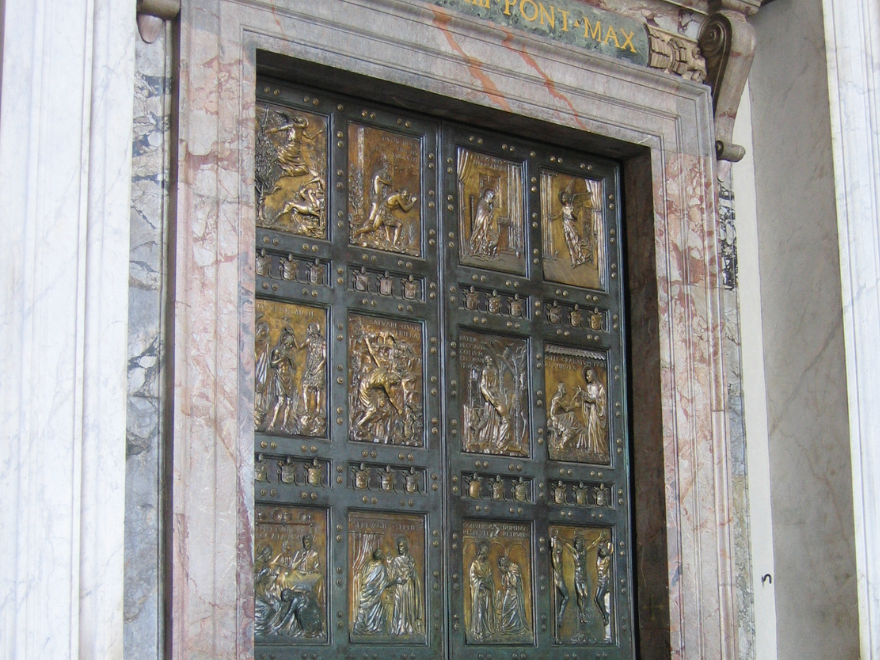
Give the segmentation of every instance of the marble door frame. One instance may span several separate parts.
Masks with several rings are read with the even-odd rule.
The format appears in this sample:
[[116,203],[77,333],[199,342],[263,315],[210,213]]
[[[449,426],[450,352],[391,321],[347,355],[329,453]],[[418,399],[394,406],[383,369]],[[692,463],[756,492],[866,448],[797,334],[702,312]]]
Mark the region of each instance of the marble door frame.
[[180,21],[171,296],[172,445],[169,557],[169,648],[173,658],[253,657],[253,513],[254,105],[258,50],[344,70],[594,136],[624,163],[632,307],[634,382],[634,467],[648,486],[633,494],[639,535],[634,575],[640,582],[640,623],[644,657],[704,658],[733,658],[735,645],[735,613],[729,484],[727,411],[722,345],[712,102],[707,86],[510,31],[413,0],[326,0],[315,2],[205,0],[184,5]]

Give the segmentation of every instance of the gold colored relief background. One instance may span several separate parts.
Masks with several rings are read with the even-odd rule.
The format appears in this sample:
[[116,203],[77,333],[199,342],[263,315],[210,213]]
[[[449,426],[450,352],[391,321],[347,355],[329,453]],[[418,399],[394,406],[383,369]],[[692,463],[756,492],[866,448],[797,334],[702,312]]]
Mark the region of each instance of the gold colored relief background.
[[255,178],[257,205],[257,226],[315,238],[327,239],[326,196],[327,170],[327,141],[328,119],[323,116],[294,109],[284,108],[258,103],[256,110],[256,133]]
[[[607,356],[602,353],[551,345],[545,345],[545,393],[547,405],[548,449],[551,460],[601,464],[610,463],[609,442],[609,403],[607,387]],[[591,371],[591,381],[586,380]]]
[[603,277],[605,242],[602,190],[601,182],[561,173],[544,171],[541,177],[541,204],[543,261],[544,277],[548,280],[570,285],[600,290],[605,288]]
[[327,313],[324,309],[299,304],[276,302],[257,299],[256,304],[255,343],[255,427],[257,431],[287,435],[326,436],[326,370],[326,335]]
[[521,274],[525,273],[524,219],[522,181],[522,164],[458,148],[458,175],[460,258],[462,264]]
[[415,256],[421,255],[421,215],[420,211],[421,167],[421,147],[418,139],[375,128],[354,124],[349,127],[349,210],[350,244]]

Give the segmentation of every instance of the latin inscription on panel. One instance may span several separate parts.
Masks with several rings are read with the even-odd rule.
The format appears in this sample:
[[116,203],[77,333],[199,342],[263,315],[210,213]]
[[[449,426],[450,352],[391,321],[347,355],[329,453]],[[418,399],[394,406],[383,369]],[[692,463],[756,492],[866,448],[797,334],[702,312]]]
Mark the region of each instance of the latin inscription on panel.
[[458,183],[460,239],[460,260],[462,264],[515,273],[525,273],[522,183],[522,164],[474,152],[460,147],[458,151]]
[[256,110],[256,140],[255,179],[257,203],[257,226],[315,238],[327,239],[326,203],[327,139],[327,121],[325,117],[297,110],[275,108],[258,103]]
[[426,643],[424,578],[425,562],[425,521],[424,516],[386,513],[350,512],[349,517],[349,566],[351,641],[356,642],[386,641],[402,643]]
[[463,450],[467,452],[525,457],[529,455],[528,378],[527,369],[527,341],[522,339],[462,331],[460,337],[460,377],[463,397],[462,410]]
[[612,641],[611,609],[613,582],[612,568],[613,548],[610,529],[605,528],[550,525],[550,567],[553,578],[553,604],[555,619],[554,641],[558,644],[585,644]]
[[349,319],[349,366],[351,377],[349,388],[350,436],[353,441],[412,446],[423,446],[422,325],[417,323],[352,314]]
[[607,359],[603,353],[550,345],[545,347],[545,384],[547,401],[548,447],[551,460],[603,464],[610,463],[608,419],[607,374]]
[[541,178],[542,231],[544,277],[548,280],[571,285],[595,289],[603,289],[602,268],[604,232],[602,212],[602,188],[600,182],[560,173],[544,171]]
[[420,183],[420,140],[383,130],[359,125],[350,125],[349,130],[349,216],[351,244],[377,249],[417,256],[421,254],[421,227],[419,199]]
[[463,521],[462,537],[463,567],[467,584],[464,599],[464,616],[466,627],[467,644],[518,644],[531,643],[533,639],[532,613],[531,548],[531,529],[529,524],[475,521]]
[[256,505],[255,560],[255,635],[257,643],[309,643],[322,642],[327,640],[325,583],[327,562],[326,543],[326,511],[299,507]]
[[274,434],[293,435],[322,436],[326,435],[326,310],[304,305],[256,300],[255,334],[255,430]]

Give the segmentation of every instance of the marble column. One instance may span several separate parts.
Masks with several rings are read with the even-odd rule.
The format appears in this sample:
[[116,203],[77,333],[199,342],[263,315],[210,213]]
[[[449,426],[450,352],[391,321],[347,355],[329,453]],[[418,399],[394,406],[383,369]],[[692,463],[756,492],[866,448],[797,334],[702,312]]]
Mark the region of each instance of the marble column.
[[880,345],[877,340],[880,321],[880,152],[880,10],[875,0],[823,0],[829,93],[843,308],[853,492],[853,503],[859,610],[860,653],[863,660],[880,658],[880,403]]
[[3,239],[0,243],[0,375],[0,653],[3,659],[122,658],[123,551],[129,230],[135,3],[116,0],[6,0],[0,102],[0,213]]

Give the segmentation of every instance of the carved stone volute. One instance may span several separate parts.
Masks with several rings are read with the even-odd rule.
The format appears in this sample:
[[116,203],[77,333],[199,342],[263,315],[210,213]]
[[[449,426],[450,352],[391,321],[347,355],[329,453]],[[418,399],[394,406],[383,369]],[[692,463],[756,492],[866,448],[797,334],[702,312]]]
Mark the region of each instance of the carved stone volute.
[[756,43],[755,31],[741,12],[723,9],[710,16],[702,28],[699,40],[699,46],[706,61],[707,71],[706,83],[712,88],[716,135],[716,156],[719,160],[740,161],[745,154],[744,148],[731,142],[737,110],[753,59]]

